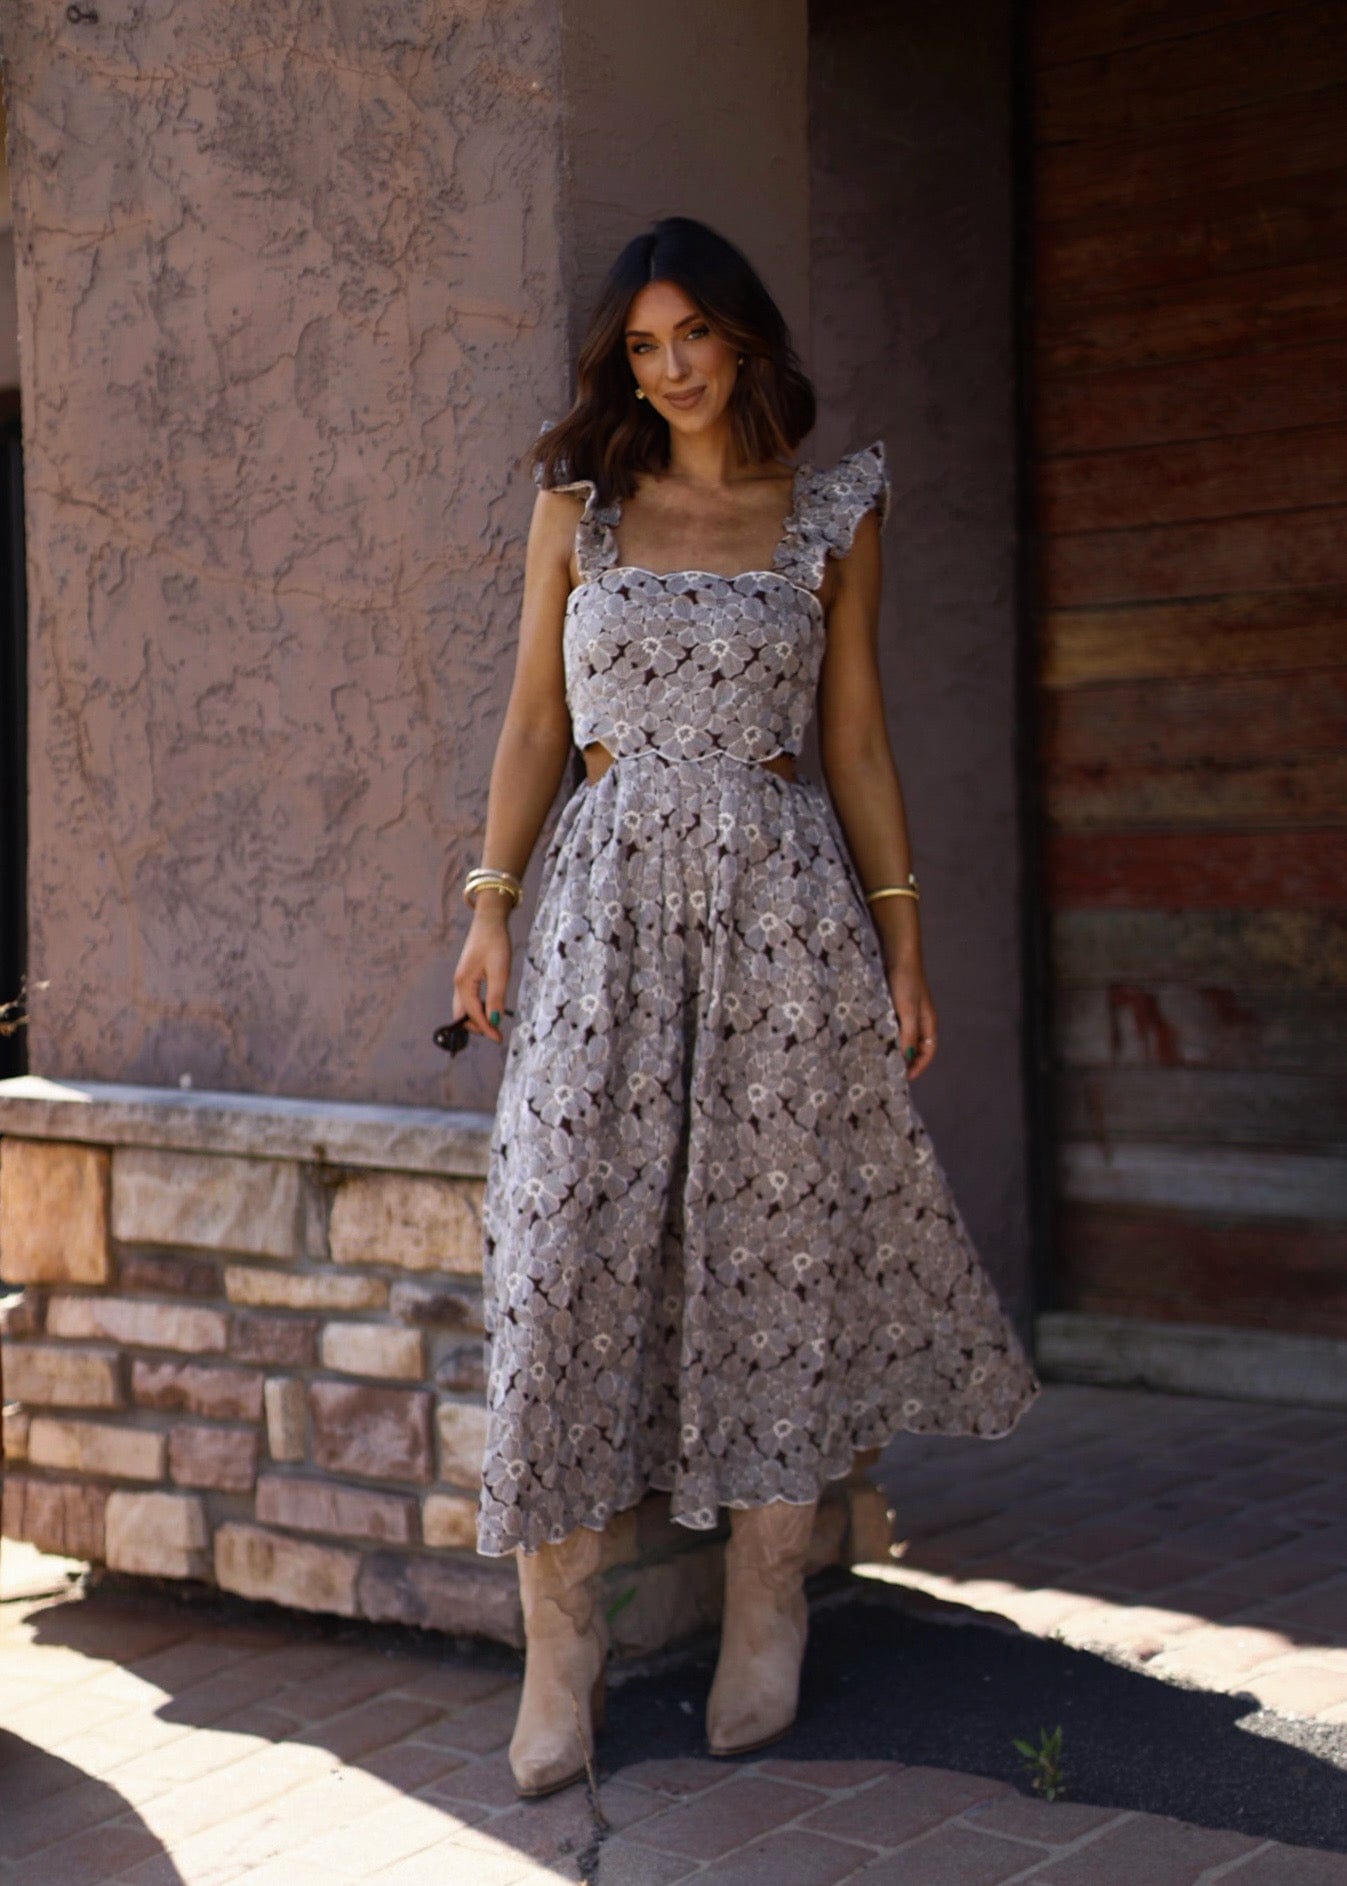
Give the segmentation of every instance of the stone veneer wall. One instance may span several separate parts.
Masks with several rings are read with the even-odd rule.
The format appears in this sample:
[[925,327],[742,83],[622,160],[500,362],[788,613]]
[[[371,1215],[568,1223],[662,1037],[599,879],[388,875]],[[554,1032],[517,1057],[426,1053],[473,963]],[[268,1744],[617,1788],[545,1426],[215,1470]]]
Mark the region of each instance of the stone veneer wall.
[[[44,1548],[132,1573],[205,1580],[252,1599],[523,1643],[515,1564],[475,1553],[476,1494],[485,1423],[479,1213],[490,1121],[485,1115],[21,1079],[0,1082],[0,1278],[14,1288],[0,1306],[5,1455],[4,1532]],[[613,1615],[614,1649],[636,1654],[698,1631],[719,1615],[724,1530],[697,1535],[668,1521],[666,1497],[654,1494],[610,1527],[610,1596],[634,1593]],[[859,1474],[828,1489],[816,1531],[813,1567],[884,1554],[889,1536],[881,1495]]]

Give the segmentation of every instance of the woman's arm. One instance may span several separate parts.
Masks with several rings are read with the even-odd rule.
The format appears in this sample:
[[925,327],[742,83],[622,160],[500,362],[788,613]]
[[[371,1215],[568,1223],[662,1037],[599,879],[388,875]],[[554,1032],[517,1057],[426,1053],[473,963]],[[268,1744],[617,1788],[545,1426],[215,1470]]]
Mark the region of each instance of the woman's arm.
[[[574,495],[542,490],[537,495],[529,531],[515,671],[491,769],[481,863],[523,877],[560,782],[573,739],[565,696],[562,633],[567,598],[571,585],[571,555],[582,502]],[[458,1013],[467,1015],[469,1030],[501,1043],[502,1031],[487,1019],[491,1011],[503,1009],[511,962],[508,919],[513,904],[505,892],[485,887],[475,895],[473,919],[453,978]]]
[[[830,586],[826,601],[827,637],[819,684],[819,752],[827,784],[864,890],[906,883],[912,861],[904,797],[886,729],[878,652],[881,557],[879,521],[872,510],[860,520],[850,551],[830,565]],[[930,1062],[936,1050],[937,1020],[924,971],[918,905],[911,897],[891,897],[868,906],[879,939],[905,1049],[916,1049],[908,1071],[914,1080]]]

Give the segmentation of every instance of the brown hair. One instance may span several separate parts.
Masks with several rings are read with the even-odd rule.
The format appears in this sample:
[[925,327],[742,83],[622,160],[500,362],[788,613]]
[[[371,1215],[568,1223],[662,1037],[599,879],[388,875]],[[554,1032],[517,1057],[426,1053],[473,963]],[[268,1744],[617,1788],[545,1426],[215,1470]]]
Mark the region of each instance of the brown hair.
[[683,290],[721,337],[745,357],[728,406],[735,442],[744,463],[761,463],[791,454],[815,424],[815,392],[800,364],[783,317],[755,269],[733,244],[703,223],[687,217],[669,217],[624,245],[604,283],[578,356],[576,400],[565,417],[545,431],[526,455],[547,487],[592,478],[601,503],[633,496],[639,473],[668,468],[670,429],[646,401],[635,400],[624,329],[633,299],[650,281],[669,281]]

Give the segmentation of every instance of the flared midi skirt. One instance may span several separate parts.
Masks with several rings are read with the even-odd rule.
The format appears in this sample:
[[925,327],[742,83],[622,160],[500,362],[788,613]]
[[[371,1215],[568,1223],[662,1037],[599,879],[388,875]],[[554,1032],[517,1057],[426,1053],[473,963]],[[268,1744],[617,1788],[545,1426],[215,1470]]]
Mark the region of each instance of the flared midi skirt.
[[565,800],[545,853],[490,1143],[483,1230],[488,1424],[478,1516],[478,1550],[495,1555],[559,1540],[577,1524],[598,1527],[652,1488],[668,1490],[672,1518],[695,1530],[715,1526],[721,1506],[809,1500],[852,1467],[853,1454],[903,1431],[1004,1436],[1038,1393],[1037,1378],[972,1244],[911,1094],[881,948],[826,791],[721,753],[687,760],[652,749],[625,756]]

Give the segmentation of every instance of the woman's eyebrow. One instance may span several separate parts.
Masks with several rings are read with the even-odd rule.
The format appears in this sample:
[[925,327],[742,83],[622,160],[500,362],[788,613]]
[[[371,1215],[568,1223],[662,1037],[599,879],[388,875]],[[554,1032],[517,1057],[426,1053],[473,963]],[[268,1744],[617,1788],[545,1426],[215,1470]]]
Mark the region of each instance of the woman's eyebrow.
[[[626,329],[625,338],[656,338],[649,330]],[[675,330],[689,323],[703,319],[701,315],[694,313],[675,323]]]

